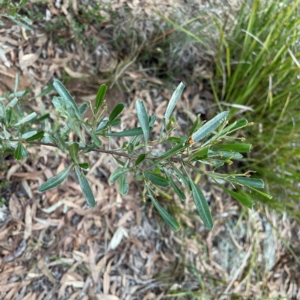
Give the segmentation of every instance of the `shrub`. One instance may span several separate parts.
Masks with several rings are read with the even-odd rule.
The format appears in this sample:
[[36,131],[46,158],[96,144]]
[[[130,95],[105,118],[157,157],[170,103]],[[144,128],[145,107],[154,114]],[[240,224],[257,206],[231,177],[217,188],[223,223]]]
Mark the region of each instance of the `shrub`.
[[[213,222],[208,204],[199,186],[195,184],[191,177],[193,173],[208,176],[245,207],[253,208],[252,200],[242,192],[233,191],[225,187],[224,183],[229,183],[234,187],[244,186],[255,192],[270,198],[271,197],[260,190],[265,186],[262,180],[250,177],[249,171],[243,174],[223,174],[215,172],[219,167],[225,164],[231,164],[234,159],[242,159],[242,153],[250,152],[251,145],[244,143],[244,139],[232,135],[239,129],[251,125],[245,118],[229,124],[226,119],[229,111],[222,112],[206,123],[201,123],[198,115],[187,136],[178,137],[172,136],[176,123],[173,112],[184,88],[184,84],[180,83],[169,101],[163,120],[160,120],[160,134],[153,139],[151,133],[157,118],[148,114],[143,102],[139,99],[136,103],[137,118],[141,126],[121,131],[112,130],[122,122],[119,116],[126,106],[121,102],[105,117],[106,105],[104,98],[107,89],[106,85],[101,85],[96,96],[94,107],[90,104],[93,114],[92,121],[83,117],[88,108],[88,104],[84,103],[78,107],[73,98],[61,82],[57,80],[39,96],[44,95],[54,88],[60,96],[54,96],[52,102],[58,114],[58,118],[64,118],[65,124],[61,129],[54,125],[50,126],[43,122],[49,118],[48,112],[39,116],[37,112],[32,112],[26,115],[20,105],[25,99],[27,91],[17,91],[18,83],[16,76],[15,91],[0,98],[0,149],[3,154],[8,153],[14,155],[15,159],[20,160],[28,157],[27,147],[44,144],[58,148],[70,156],[70,163],[67,168],[41,185],[38,189],[41,193],[62,184],[67,177],[71,169],[75,169],[76,175],[87,203],[91,207],[95,207],[96,201],[83,171],[89,168],[89,163],[84,160],[84,154],[90,151],[95,151],[111,154],[119,166],[109,177],[109,182],[113,184],[118,181],[119,192],[124,195],[128,193],[129,186],[126,177],[128,172],[132,172],[136,180],[143,182],[143,200],[148,196],[163,219],[176,231],[180,228],[179,224],[160,204],[155,197],[157,193],[170,198],[163,188],[170,186],[178,197],[183,201],[185,200],[185,191],[182,186],[192,194],[198,212],[207,229],[213,229]],[[129,141],[125,142],[119,149],[105,150],[101,140],[113,137],[129,137]],[[198,164],[207,164],[211,167],[211,171],[202,171]],[[166,151],[162,153],[154,150],[159,145],[164,145]],[[76,135],[76,140],[70,140],[70,132]]]

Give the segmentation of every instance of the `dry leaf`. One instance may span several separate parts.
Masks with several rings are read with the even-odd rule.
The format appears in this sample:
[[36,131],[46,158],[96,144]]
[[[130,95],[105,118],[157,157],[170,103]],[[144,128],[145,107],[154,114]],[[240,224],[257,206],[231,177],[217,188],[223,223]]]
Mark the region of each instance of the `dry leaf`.
[[30,205],[27,205],[25,213],[25,222],[24,239],[26,240],[31,236],[32,230],[32,220],[31,209]]

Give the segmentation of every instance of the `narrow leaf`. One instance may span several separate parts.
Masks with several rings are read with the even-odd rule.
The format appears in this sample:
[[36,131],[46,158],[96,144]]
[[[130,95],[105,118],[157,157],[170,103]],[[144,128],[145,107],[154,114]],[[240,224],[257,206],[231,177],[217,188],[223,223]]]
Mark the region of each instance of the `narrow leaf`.
[[181,200],[186,200],[186,196],[184,194],[179,188],[176,184],[172,179],[170,175],[167,172],[166,175],[167,176],[169,180],[171,185],[175,192]]
[[50,114],[48,113],[41,116],[41,117],[36,119],[36,122],[38,122],[46,119],[50,117]]
[[221,186],[224,190],[234,198],[239,201],[242,205],[251,209],[253,209],[253,202],[249,199],[243,195],[240,194],[236,192],[232,191],[228,189],[223,186]]
[[247,185],[247,187],[261,195],[269,199],[272,199],[273,197],[271,195],[264,192],[262,192],[262,191],[252,187],[252,186]]
[[24,146],[23,147],[22,143],[18,143],[18,145],[17,147],[14,151],[14,157],[18,160],[22,160],[20,159],[24,158],[28,157],[28,153]]
[[91,207],[95,207],[96,204],[94,196],[90,186],[85,176],[80,170],[78,166],[76,166],[75,169],[76,174],[81,188],[84,196],[88,205]]
[[230,177],[226,178],[226,180],[233,183],[237,183],[241,185],[244,185],[249,187],[258,188],[264,188],[264,183],[261,179],[251,178],[238,176],[236,177]]
[[57,145],[63,152],[67,153],[68,151],[68,147],[64,140],[61,136],[60,134],[56,133],[51,136],[51,137]]
[[188,134],[188,136],[191,136],[195,131],[197,129],[200,122],[200,117],[201,116],[197,115],[196,119],[193,124],[191,129],[190,130]]
[[109,121],[108,124],[108,126],[113,126],[111,127],[119,125],[121,123],[121,119],[119,118],[115,119],[113,121]]
[[71,164],[69,167],[65,169],[55,176],[54,176],[50,178],[44,183],[40,186],[38,187],[38,191],[43,192],[53,188],[57,186],[63,182],[67,177],[70,170],[72,166]]
[[104,118],[99,124],[96,130],[97,133],[103,130],[107,127],[108,122],[108,118]]
[[139,165],[146,157],[146,154],[143,153],[139,155],[135,163],[135,166]]
[[96,115],[98,113],[99,109],[101,106],[104,100],[105,95],[107,90],[107,86],[104,84],[102,84],[99,88],[96,96],[95,105],[94,114]]
[[149,133],[150,132],[149,128],[149,124],[148,117],[144,104],[141,100],[137,100],[136,102],[136,106],[137,114],[143,133],[145,143],[145,147],[148,143]]
[[131,169],[129,168],[118,168],[110,175],[109,180],[109,181],[111,184],[115,183],[118,178],[123,174],[129,171]]
[[93,141],[96,145],[96,146],[100,148],[101,146],[102,148],[102,142],[95,133],[91,130],[89,131],[87,130],[88,133],[91,137]]
[[180,144],[178,143],[182,144],[186,141],[181,138],[177,137],[169,137],[166,141],[166,142],[170,142],[176,144]]
[[83,102],[85,103],[82,103],[79,107],[79,111],[82,116],[85,114],[89,107],[87,103]]
[[176,219],[171,216],[157,201],[152,194],[149,188],[147,187],[148,194],[153,204],[163,219],[175,232],[179,230],[180,229],[180,225],[176,220]]
[[30,114],[25,117],[15,124],[14,126],[18,126],[27,122],[31,120],[37,116],[37,113],[34,112]]
[[6,16],[9,18],[18,25],[26,29],[27,30],[32,31],[32,28],[26,24],[20,21],[13,16],[9,15]]
[[55,88],[53,86],[52,84],[40,93],[37,95],[31,98],[34,99],[40,97],[42,97],[46,95]]
[[229,125],[225,128],[224,129],[222,133],[221,131],[221,135],[224,135],[224,133],[228,134],[233,132],[246,126],[247,126],[248,122],[246,119],[242,119],[240,120],[239,120],[230,125]]
[[83,134],[82,135],[81,127],[81,123],[78,121],[74,121],[73,119],[69,118],[67,122],[67,126],[73,131],[75,132],[80,139],[81,142],[85,144],[85,138]]
[[188,145],[182,144],[178,144],[167,151],[156,160],[155,159],[154,164],[151,165],[151,167],[158,164],[162,161],[169,159],[169,158],[174,156],[175,154],[179,154],[180,152],[188,147]]
[[194,200],[195,205],[202,220],[207,228],[211,230],[213,227],[213,222],[211,214],[206,199],[203,194],[200,188],[190,179],[190,183],[192,188],[192,192]]
[[216,116],[212,119],[206,123],[195,132],[192,136],[193,141],[196,142],[197,142],[203,139],[216,129],[226,118],[229,112],[228,111],[224,111]]
[[127,194],[129,189],[129,185],[127,179],[126,180],[126,176],[124,173],[118,178],[119,190],[121,195],[125,195]]
[[84,169],[89,169],[90,167],[91,166],[87,163],[79,163],[78,166]]
[[165,187],[169,185],[169,180],[162,176],[158,174],[151,172],[144,172],[144,176],[149,180],[155,185],[163,186]]
[[172,166],[173,170],[175,170],[175,171],[177,175],[181,180],[181,182],[185,184],[188,189],[191,190],[191,187],[190,182],[182,173],[172,162],[170,162]]
[[73,98],[68,91],[64,85],[58,80],[54,80],[53,85],[54,87],[61,97],[70,103],[74,109],[75,112],[77,116],[81,121],[82,117],[76,104],[76,103]]
[[32,136],[26,139],[26,141],[32,141],[37,140],[43,138],[44,134],[44,131],[41,131]]
[[70,145],[68,151],[69,149],[69,153],[73,162],[76,163],[78,163],[78,159],[77,157],[79,149],[79,147],[78,143],[72,143],[74,144]]
[[120,103],[117,105],[116,106],[111,113],[109,117],[109,121],[111,122],[116,119],[118,115],[122,112],[125,106],[124,103]]
[[35,131],[31,131],[27,132],[23,134],[22,134],[21,138],[23,139],[27,139],[33,136],[38,132]]
[[243,158],[243,155],[237,152],[220,151],[216,151],[210,150],[208,152],[208,157],[218,157],[222,159],[239,159]]
[[208,156],[209,147],[205,147],[203,148],[198,151],[194,153],[189,157],[189,161],[195,161],[207,158]]
[[230,151],[237,152],[246,153],[250,152],[252,144],[237,143],[235,144],[217,144],[212,146],[211,149],[213,150]]
[[165,114],[165,120],[167,124],[168,122],[168,121],[172,114],[174,109],[175,108],[178,101],[185,87],[185,85],[181,82],[176,89],[172,95],[172,96],[168,104]]
[[19,99],[16,97],[14,97],[6,106],[6,108],[12,108],[17,104]]
[[105,135],[109,136],[114,136],[118,137],[131,136],[142,135],[143,133],[143,131],[141,127],[136,127],[138,128],[134,128],[122,131],[123,132],[110,132]]

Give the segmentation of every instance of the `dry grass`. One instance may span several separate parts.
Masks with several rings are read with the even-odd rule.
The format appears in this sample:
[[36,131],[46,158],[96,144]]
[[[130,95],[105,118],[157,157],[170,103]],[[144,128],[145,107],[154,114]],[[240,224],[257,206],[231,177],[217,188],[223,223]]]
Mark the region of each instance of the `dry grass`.
[[[128,300],[175,299],[300,299],[299,284],[299,253],[294,253],[299,247],[300,239],[297,224],[284,217],[280,218],[271,212],[242,210],[240,206],[204,178],[201,183],[208,199],[216,222],[213,231],[205,230],[192,208],[192,199],[188,198],[185,203],[180,203],[175,197],[173,209],[184,226],[176,236],[160,219],[150,203],[141,203],[140,187],[131,181],[129,194],[122,198],[113,186],[108,185],[107,179],[115,166],[111,158],[104,154],[91,153],[87,156],[92,167],[87,174],[97,201],[95,209],[88,209],[80,192],[79,185],[72,180],[72,176],[59,188],[40,194],[37,190],[38,185],[61,170],[68,161],[68,157],[45,146],[30,149],[31,158],[19,163],[8,157],[2,161],[0,177],[2,183],[1,198],[4,202],[0,215],[2,221],[0,229],[0,299],[96,299],[107,300],[124,299]],[[127,113],[122,116],[123,123],[132,128],[136,121],[134,108],[135,100],[144,99],[150,112],[160,116],[176,84],[164,85],[162,78],[157,77],[157,70],[150,70],[155,64],[149,60],[149,67],[141,57],[141,53],[148,53],[147,43],[157,38],[156,43],[168,37],[166,24],[157,25],[158,16],[153,16],[149,2],[112,1],[112,8],[123,19],[119,23],[108,15],[101,23],[85,28],[84,35],[98,39],[98,47],[84,46],[78,41],[70,39],[67,45],[61,47],[53,34],[46,33],[37,26],[32,33],[22,31],[19,27],[9,22],[1,29],[0,46],[4,49],[10,66],[0,65],[1,91],[13,90],[13,79],[17,71],[21,73],[21,88],[29,85],[33,95],[37,95],[54,77],[63,78],[78,101],[86,101],[93,98],[99,83],[106,81],[112,84],[112,106],[121,97],[128,107]],[[180,130],[184,131],[196,114],[200,113],[209,118],[215,108],[212,94],[205,80],[205,73],[212,72],[208,52],[203,53],[195,78],[200,74],[202,79],[188,86],[178,107],[178,117]],[[142,39],[132,33],[130,46],[123,51],[117,51],[118,45],[113,46],[112,41],[124,43],[127,23],[134,30],[142,19],[137,17],[142,13],[149,18],[140,26]],[[183,23],[192,17],[192,6],[168,6],[170,1],[159,1],[159,9],[164,11],[166,17],[172,17],[176,10],[187,17]],[[68,17],[76,11],[75,7],[56,8],[53,0],[47,7],[52,14],[53,22],[61,15]],[[51,109],[48,96],[28,103],[33,107]],[[188,44],[184,50],[179,46],[171,51],[178,51],[178,57],[185,57],[185,53],[195,53],[199,50]],[[219,4],[214,4],[214,12],[221,10]]]

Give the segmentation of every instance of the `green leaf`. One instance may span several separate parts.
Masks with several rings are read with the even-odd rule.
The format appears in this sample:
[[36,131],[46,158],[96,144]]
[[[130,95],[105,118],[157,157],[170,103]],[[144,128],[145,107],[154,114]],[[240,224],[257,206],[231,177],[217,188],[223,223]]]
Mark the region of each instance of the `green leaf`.
[[78,166],[76,166],[75,169],[76,174],[81,188],[84,196],[87,203],[90,207],[95,207],[96,204],[94,196],[90,186],[85,176],[80,170]]
[[81,142],[85,144],[85,139],[82,133],[81,128],[81,123],[78,121],[74,121],[74,120],[69,118],[67,122],[67,124],[70,129],[75,132],[80,139]]
[[108,124],[110,126],[116,126],[120,124],[121,123],[121,119],[118,118],[112,121],[109,121]]
[[225,128],[224,129],[220,134],[221,135],[228,134],[233,132],[246,126],[247,126],[248,122],[246,119],[241,119],[237,121],[232,124],[229,125]]
[[176,184],[172,179],[170,175],[167,172],[165,173],[169,180],[171,185],[175,192],[181,200],[186,200],[186,197],[183,192],[179,189],[178,185],[176,185]]
[[95,105],[94,114],[96,115],[98,113],[99,109],[101,106],[104,100],[105,95],[107,90],[107,86],[104,84],[102,84],[99,88],[96,96]]
[[109,182],[112,184],[116,182],[116,181],[121,175],[126,173],[126,172],[130,171],[130,168],[118,168],[110,175],[109,180]]
[[141,127],[136,127],[138,128],[134,128],[122,131],[123,132],[109,132],[105,134],[108,136],[114,136],[118,137],[131,136],[142,135],[143,133],[143,131]]
[[171,161],[170,164],[171,164],[174,171],[176,172],[177,176],[181,179],[182,183],[184,183],[189,190],[191,190],[191,187],[190,182],[181,172]]
[[145,171],[144,174],[145,177],[149,180],[155,185],[157,185],[165,187],[169,185],[169,180],[166,178],[156,173],[150,172]]
[[18,160],[22,160],[20,159],[24,158],[28,157],[28,153],[24,146],[20,143],[18,143],[18,145],[14,152],[14,157]]
[[70,145],[68,149],[69,151],[69,153],[73,162],[77,164],[78,163],[78,159],[77,157],[79,149],[79,147],[78,143],[74,143]]
[[104,118],[99,124],[96,130],[97,133],[103,130],[107,127],[108,123],[108,118]]
[[46,95],[51,91],[55,88],[54,87],[52,83],[51,85],[44,90],[42,92],[35,96],[30,99],[34,99],[39,97],[42,97]]
[[139,165],[146,157],[146,155],[147,154],[143,153],[139,155],[135,163],[135,166]]
[[225,178],[227,182],[228,181],[234,183],[238,183],[238,184],[250,187],[257,188],[264,188],[264,183],[261,179],[251,178],[238,176],[236,177],[231,177]]
[[6,108],[12,108],[17,104],[19,99],[16,97],[14,97],[6,106]]
[[9,18],[18,25],[26,29],[27,30],[32,31],[32,28],[26,24],[20,21],[13,16],[9,15],[7,15],[5,16]]
[[117,117],[123,110],[125,106],[124,103],[120,103],[117,105],[116,106],[111,113],[109,117],[109,121],[111,122],[115,120]]
[[46,119],[50,117],[50,114],[48,113],[41,116],[41,117],[36,119],[36,122],[38,122]]
[[176,144],[180,144],[178,143],[182,144],[184,143],[186,139],[184,139],[177,137],[169,137],[166,141],[166,142],[170,142]]
[[14,126],[18,126],[23,124],[31,120],[37,116],[37,113],[34,112],[30,114],[25,117],[15,124]]
[[131,155],[133,153],[134,149],[134,145],[131,143],[129,143],[127,147],[128,154]]
[[165,122],[168,123],[168,119],[169,120],[178,101],[185,87],[185,85],[181,82],[177,87],[172,96],[168,104],[165,114],[164,119],[165,117]]
[[243,155],[239,154],[241,153],[235,152],[220,151],[216,151],[210,150],[208,152],[208,157],[218,157],[222,159],[239,159],[243,158]]
[[247,185],[247,187],[261,195],[269,199],[270,199],[274,198],[270,195],[257,189],[252,187],[252,186]]
[[125,195],[127,194],[129,189],[129,185],[127,179],[126,180],[126,176],[124,173],[118,178],[119,190],[121,195]]
[[85,114],[89,107],[87,103],[82,103],[79,107],[79,111],[82,117],[84,114]]
[[171,216],[157,201],[152,194],[150,189],[146,186],[148,193],[149,196],[153,204],[163,219],[175,232],[179,230],[180,229],[180,225],[176,220],[176,219]]
[[124,167],[125,165],[125,164],[122,160],[118,158],[114,155],[112,155],[114,159],[115,159],[117,163]]
[[98,138],[99,137],[95,135],[93,131],[90,131],[89,134],[92,138],[92,139],[96,145],[96,146],[100,148],[101,146],[102,148],[102,141]]
[[197,142],[203,139],[216,129],[226,118],[229,112],[228,111],[224,111],[216,116],[212,119],[206,123],[195,132],[192,136],[193,141],[196,142]]
[[89,169],[90,167],[91,166],[87,163],[79,163],[78,166],[84,169]]
[[68,147],[64,140],[61,136],[60,134],[56,133],[51,136],[51,137],[57,145],[63,152],[67,153],[68,151]]
[[71,164],[70,166],[65,169],[55,176],[54,176],[50,178],[44,183],[42,185],[38,187],[38,191],[43,192],[53,188],[57,186],[63,182],[67,177],[70,170],[72,166]]
[[100,148],[101,146],[102,148],[102,142],[98,137],[93,131],[91,128],[91,130],[84,124],[82,124],[83,127],[86,131],[91,137],[93,141],[96,145],[96,146]]
[[190,183],[192,188],[192,192],[194,200],[195,205],[202,220],[207,228],[211,230],[213,227],[213,222],[211,214],[206,199],[203,194],[200,188],[190,179]]
[[153,127],[154,124],[157,118],[156,115],[152,115],[154,116],[149,117],[149,127]]
[[30,131],[28,132],[27,132],[23,134],[22,134],[21,138],[24,139],[25,139],[29,138],[33,136],[38,132],[34,131]]
[[195,161],[203,159],[206,159],[208,156],[208,152],[210,147],[208,146],[209,147],[205,147],[194,153],[189,157],[189,161]]
[[43,138],[44,134],[44,131],[41,131],[37,133],[30,137],[25,140],[27,141],[32,141],[37,140]]
[[251,209],[253,209],[253,202],[243,195],[240,194],[236,192],[232,191],[228,189],[223,186],[221,186],[224,190],[234,198],[239,201],[242,205]]
[[182,144],[178,144],[167,151],[156,160],[153,162],[155,163],[150,166],[153,167],[155,165],[159,164],[160,162],[168,159],[176,154],[177,154],[188,147],[188,145]]
[[6,110],[4,105],[3,102],[0,101],[0,121],[5,123],[6,121]]
[[213,150],[230,151],[236,152],[247,153],[251,151],[251,144],[237,143],[235,144],[217,144],[212,146],[211,149]]
[[136,101],[136,106],[137,114],[143,133],[145,143],[145,147],[148,144],[149,134],[150,131],[149,126],[148,116],[144,105],[143,101],[139,100]]
[[53,85],[56,90],[62,98],[64,100],[69,102],[73,108],[75,112],[75,113],[80,120],[82,119],[82,117],[78,108],[75,101],[66,88],[59,80],[54,80]]
[[188,134],[188,136],[190,136],[195,132],[199,125],[200,121],[200,117],[201,116],[197,115],[196,119],[193,124],[191,129],[190,130]]

